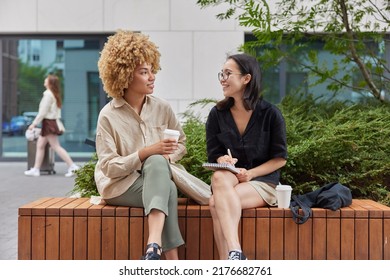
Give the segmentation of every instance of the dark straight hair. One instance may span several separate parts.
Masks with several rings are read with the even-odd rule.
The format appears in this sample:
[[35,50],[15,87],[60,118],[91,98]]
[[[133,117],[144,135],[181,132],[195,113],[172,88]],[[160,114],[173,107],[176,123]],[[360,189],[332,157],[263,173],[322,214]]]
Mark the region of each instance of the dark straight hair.
[[[227,57],[226,61],[227,60],[231,59],[235,61],[239,68],[242,75],[250,74],[251,78],[250,82],[246,85],[245,90],[243,96],[243,103],[246,110],[253,110],[256,106],[257,102],[262,99],[261,92],[261,72],[259,64],[256,58],[250,55],[246,54],[235,54]],[[217,103],[217,109],[226,109],[232,107],[234,103],[234,99],[231,97],[227,97]]]

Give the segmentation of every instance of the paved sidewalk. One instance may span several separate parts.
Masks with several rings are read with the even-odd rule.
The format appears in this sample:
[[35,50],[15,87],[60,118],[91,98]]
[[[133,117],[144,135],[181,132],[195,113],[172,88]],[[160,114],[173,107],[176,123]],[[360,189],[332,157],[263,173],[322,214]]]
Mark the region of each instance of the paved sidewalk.
[[[74,186],[74,177],[68,178],[64,176],[67,170],[67,165],[63,162],[55,162],[55,168],[56,174],[50,175],[43,174],[39,177],[28,177],[23,174],[27,167],[27,162],[0,162],[0,260],[17,260],[17,244],[18,208],[23,205],[43,197],[64,197],[69,195]],[[85,163],[76,163],[81,166]]]

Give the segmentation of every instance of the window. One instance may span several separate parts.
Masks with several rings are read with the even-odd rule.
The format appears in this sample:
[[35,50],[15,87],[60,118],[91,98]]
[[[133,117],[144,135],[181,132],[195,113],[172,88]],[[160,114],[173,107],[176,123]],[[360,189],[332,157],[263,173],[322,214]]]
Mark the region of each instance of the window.
[[[305,68],[298,62],[282,60],[279,65],[267,68],[262,70],[263,78],[263,91],[265,99],[273,103],[279,103],[284,96],[297,92],[304,94],[312,93],[317,96],[327,96],[330,91],[326,88],[329,83],[328,81],[314,85],[318,78],[310,75],[310,70]],[[354,102],[358,102],[365,97],[371,97],[366,85],[364,80],[356,64],[352,62],[345,67],[344,71],[340,71],[334,78],[341,80],[344,75],[352,75],[352,80],[350,84],[350,88],[345,87],[340,90],[340,94],[337,98]],[[318,51],[318,65],[327,65],[331,67],[330,63],[336,61],[341,64],[342,58],[332,54],[324,48],[324,43],[319,39],[316,41],[303,38],[301,41],[307,45],[303,53],[307,54],[310,50],[314,50]],[[385,59],[386,47],[389,48],[385,44],[372,41],[366,41],[365,44],[373,55],[377,55]],[[362,58],[366,62],[372,60],[372,69],[373,77],[379,87],[382,95],[386,90],[385,83],[381,81],[379,76],[375,74],[375,70],[380,72],[381,67],[376,66],[377,62],[373,60],[370,54]],[[251,34],[246,34],[245,38],[245,42],[255,41],[257,39]],[[256,48],[258,54],[266,53],[268,47]],[[298,59],[305,61],[304,55]],[[360,90],[353,90],[351,87],[360,88]],[[274,47],[270,45],[269,48]],[[309,63],[304,64],[309,65]]]
[[[43,83],[47,73],[53,73],[59,76],[62,84],[62,119],[66,128],[65,134],[59,138],[62,146],[66,149],[75,160],[89,159],[94,151],[93,148],[84,143],[86,138],[94,139],[97,119],[100,110],[105,104],[106,100],[98,74],[97,63],[100,51],[106,39],[109,34],[98,35],[68,36],[30,36],[22,37],[14,36],[0,37],[0,97],[2,108],[1,120],[2,126],[0,137],[0,160],[11,159],[18,159],[25,160],[27,156],[27,144],[24,135],[24,131],[31,119],[22,117],[25,112],[32,113],[37,112],[44,88]],[[11,122],[15,123],[17,119],[19,127],[14,133],[11,129]]]

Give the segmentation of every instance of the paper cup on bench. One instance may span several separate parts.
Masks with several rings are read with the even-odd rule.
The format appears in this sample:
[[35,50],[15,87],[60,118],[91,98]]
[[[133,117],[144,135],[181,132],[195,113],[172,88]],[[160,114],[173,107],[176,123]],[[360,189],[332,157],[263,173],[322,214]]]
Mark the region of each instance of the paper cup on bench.
[[278,208],[289,208],[291,199],[292,187],[288,185],[277,185],[276,188],[277,198],[278,204]]
[[180,133],[178,130],[166,129],[165,129],[163,133],[164,133],[164,139],[172,139],[172,138],[176,140],[176,143],[179,139]]

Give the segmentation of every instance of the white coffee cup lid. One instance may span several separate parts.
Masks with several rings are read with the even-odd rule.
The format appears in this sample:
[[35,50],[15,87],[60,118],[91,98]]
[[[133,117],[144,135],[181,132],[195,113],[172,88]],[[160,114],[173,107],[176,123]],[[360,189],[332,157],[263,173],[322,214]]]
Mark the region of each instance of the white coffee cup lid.
[[179,136],[180,134],[180,132],[178,130],[166,129],[164,130],[164,134],[167,134]]
[[277,185],[276,188],[276,190],[292,190],[292,187],[289,185]]

